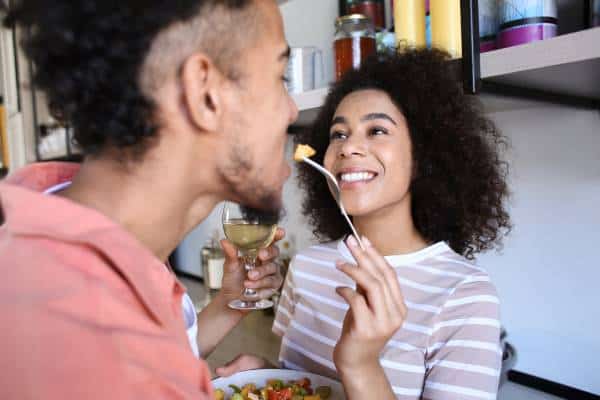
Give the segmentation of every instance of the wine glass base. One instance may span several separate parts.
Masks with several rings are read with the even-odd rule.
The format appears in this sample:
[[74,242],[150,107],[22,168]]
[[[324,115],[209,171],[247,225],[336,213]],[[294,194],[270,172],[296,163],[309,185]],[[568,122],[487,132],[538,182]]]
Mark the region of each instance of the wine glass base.
[[232,300],[228,305],[230,308],[238,310],[260,310],[267,309],[273,307],[274,303],[269,300],[262,300],[255,302],[251,302],[253,301],[248,302],[240,300]]

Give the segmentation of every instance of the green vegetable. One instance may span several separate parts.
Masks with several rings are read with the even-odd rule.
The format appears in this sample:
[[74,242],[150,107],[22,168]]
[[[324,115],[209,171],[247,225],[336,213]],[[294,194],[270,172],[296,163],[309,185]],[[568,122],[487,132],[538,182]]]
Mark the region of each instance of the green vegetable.
[[234,393],[231,398],[231,400],[244,400],[243,396],[239,393]]
[[282,389],[284,386],[284,382],[281,380],[273,379],[275,380],[269,380],[267,383],[267,385],[272,387],[273,389],[277,391]]
[[[229,386],[234,392],[234,393],[238,394],[236,393],[241,393],[241,389],[238,386],[231,384]],[[233,400],[233,396],[232,399]]]

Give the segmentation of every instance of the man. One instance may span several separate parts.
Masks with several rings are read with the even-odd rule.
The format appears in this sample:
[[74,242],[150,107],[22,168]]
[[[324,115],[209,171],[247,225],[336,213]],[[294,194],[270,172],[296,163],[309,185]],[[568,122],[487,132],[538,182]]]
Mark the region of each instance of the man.
[[[297,118],[297,110],[284,87],[283,78],[289,53],[277,4],[274,0],[122,0],[118,2],[99,0],[58,1],[20,0],[6,20],[32,32],[23,45],[36,66],[35,83],[46,92],[52,111],[74,124],[76,140],[87,156],[81,166],[58,164],[37,165],[16,173],[0,186],[0,265],[3,273],[0,282],[0,399],[94,399],[211,398],[210,377],[205,364],[194,356],[187,340],[181,308],[184,289],[164,266],[168,256],[187,233],[200,223],[219,201],[228,200],[271,211],[280,209],[282,187],[291,170],[283,158],[287,127]],[[282,283],[270,261],[278,252],[273,247],[260,256],[265,263],[253,281],[245,281],[233,247],[225,241],[227,259],[222,293],[198,316],[198,343],[202,354],[208,354],[244,314],[226,307],[227,300],[238,296],[243,285],[268,291]]]

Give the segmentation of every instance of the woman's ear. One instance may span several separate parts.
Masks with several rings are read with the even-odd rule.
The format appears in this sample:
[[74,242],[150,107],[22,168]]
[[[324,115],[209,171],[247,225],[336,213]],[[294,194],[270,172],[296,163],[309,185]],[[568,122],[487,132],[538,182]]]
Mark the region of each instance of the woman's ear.
[[181,80],[183,100],[183,104],[191,123],[200,130],[212,132],[218,130],[220,119],[222,112],[220,95],[222,80],[223,76],[219,70],[209,57],[202,53],[196,53],[187,59],[184,63],[181,70]]

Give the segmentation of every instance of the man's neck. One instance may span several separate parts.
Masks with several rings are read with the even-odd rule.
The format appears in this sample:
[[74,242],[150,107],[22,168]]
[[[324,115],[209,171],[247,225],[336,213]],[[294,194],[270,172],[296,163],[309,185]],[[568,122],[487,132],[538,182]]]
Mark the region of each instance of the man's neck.
[[215,195],[208,192],[202,194],[194,193],[191,188],[204,186],[189,181],[190,174],[184,170],[183,165],[170,162],[164,162],[147,156],[140,162],[135,161],[125,165],[109,159],[91,159],[84,162],[72,185],[59,194],[75,202],[98,211],[119,224],[133,235],[161,261],[166,261],[168,257],[188,232],[205,219],[220,199]]

